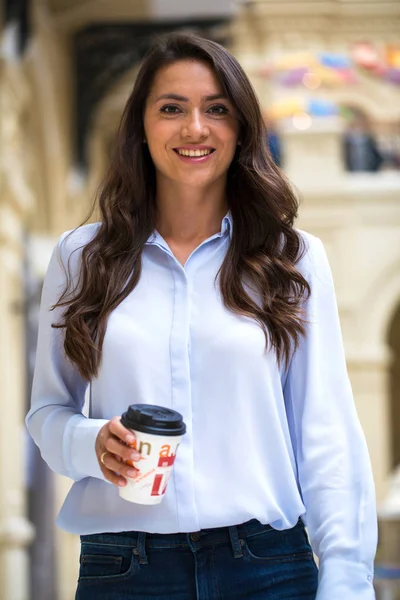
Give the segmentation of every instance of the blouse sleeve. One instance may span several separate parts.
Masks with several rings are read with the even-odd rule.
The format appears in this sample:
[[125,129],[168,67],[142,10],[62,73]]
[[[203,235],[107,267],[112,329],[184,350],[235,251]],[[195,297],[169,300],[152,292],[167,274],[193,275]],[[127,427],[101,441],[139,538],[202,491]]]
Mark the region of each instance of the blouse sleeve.
[[346,366],[333,280],[324,247],[319,239],[307,235],[310,244],[307,254],[302,260],[305,264],[306,275],[311,287],[311,296],[306,302],[306,333],[291,361],[284,388],[289,424],[296,454],[299,484],[306,511],[305,519],[313,549],[319,559],[320,576],[317,600],[371,600],[375,598],[373,586],[373,565],[377,541],[377,522],[374,485],[367,446],[356,412]]
[[[64,329],[51,328],[51,324],[59,322],[64,309],[58,308],[53,311],[49,310],[57,301],[65,286],[66,278],[64,267],[69,261],[63,255],[69,244],[63,243],[69,232],[62,235],[53,252],[44,281],[41,300],[38,340],[30,409],[26,418],[26,424],[30,434],[40,450],[43,458],[53,471],[77,481],[87,477],[95,477],[105,480],[98,463],[95,451],[95,440],[100,429],[108,421],[100,419],[90,419],[85,417],[82,412],[88,382],[82,378],[76,366],[66,357],[63,346]],[[72,257],[71,264],[76,264],[76,258]]]

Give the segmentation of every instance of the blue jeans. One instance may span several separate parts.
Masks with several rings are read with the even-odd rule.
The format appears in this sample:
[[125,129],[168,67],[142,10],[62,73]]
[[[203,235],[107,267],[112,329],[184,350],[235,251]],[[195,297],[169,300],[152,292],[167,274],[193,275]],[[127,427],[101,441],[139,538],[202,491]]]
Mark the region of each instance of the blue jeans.
[[242,525],[205,530],[190,534],[150,534],[134,532],[109,533],[81,536],[81,548],[80,569],[76,600],[301,600],[315,600],[318,582],[318,572],[302,521],[292,529],[279,531],[253,520]]

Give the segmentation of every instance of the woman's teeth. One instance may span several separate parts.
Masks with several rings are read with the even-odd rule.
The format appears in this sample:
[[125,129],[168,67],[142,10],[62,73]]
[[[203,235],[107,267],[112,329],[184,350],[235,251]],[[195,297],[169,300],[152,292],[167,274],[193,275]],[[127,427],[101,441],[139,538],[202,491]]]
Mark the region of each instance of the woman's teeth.
[[200,157],[205,156],[211,153],[213,149],[200,150],[196,150],[176,149],[177,153],[183,156],[192,157]]

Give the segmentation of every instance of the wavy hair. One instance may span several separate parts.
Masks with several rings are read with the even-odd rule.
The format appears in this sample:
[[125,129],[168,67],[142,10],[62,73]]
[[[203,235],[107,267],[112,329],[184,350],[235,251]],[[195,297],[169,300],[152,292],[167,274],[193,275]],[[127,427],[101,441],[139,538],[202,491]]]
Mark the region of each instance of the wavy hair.
[[[240,125],[240,144],[227,173],[227,198],[233,221],[232,239],[218,276],[218,281],[225,307],[234,313],[254,319],[264,331],[267,349],[275,351],[278,362],[288,364],[292,352],[305,332],[303,302],[310,294],[309,284],[295,267],[305,250],[302,239],[292,226],[297,215],[298,201],[288,181],[274,163],[267,147],[267,133],[258,100],[250,82],[237,60],[221,45],[194,35],[174,33],[160,37],[144,58],[121,119],[114,156],[98,193],[101,223],[93,239],[83,247],[78,280],[68,276],[66,288],[53,308],[65,307],[61,322],[52,326],[65,329],[64,351],[87,381],[97,376],[101,360],[103,343],[109,315],[133,290],[141,277],[143,247],[154,229],[156,214],[156,179],[155,168],[144,140],[143,114],[155,75],[160,69],[181,60],[190,59],[205,62],[214,71],[224,90],[236,109]],[[245,287],[249,285],[258,292],[258,300],[254,299]]]

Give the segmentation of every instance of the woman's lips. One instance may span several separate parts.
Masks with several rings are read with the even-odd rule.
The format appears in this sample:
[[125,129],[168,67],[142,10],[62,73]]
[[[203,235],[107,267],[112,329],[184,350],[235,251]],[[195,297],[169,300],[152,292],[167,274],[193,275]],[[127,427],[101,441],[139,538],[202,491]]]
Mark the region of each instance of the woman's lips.
[[213,154],[214,154],[215,150],[213,149],[212,148],[210,153],[203,156],[187,156],[180,154],[179,153],[177,149],[173,149],[178,158],[187,163],[203,163],[210,159]]

